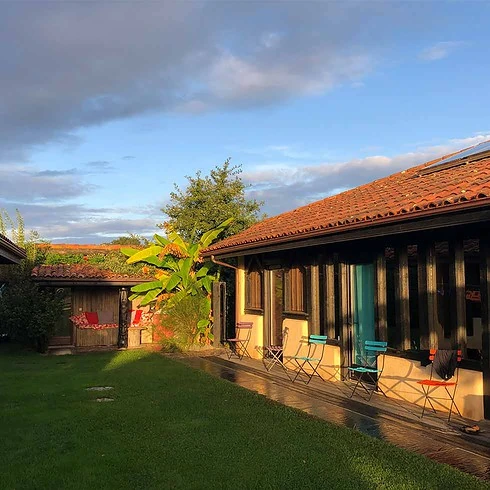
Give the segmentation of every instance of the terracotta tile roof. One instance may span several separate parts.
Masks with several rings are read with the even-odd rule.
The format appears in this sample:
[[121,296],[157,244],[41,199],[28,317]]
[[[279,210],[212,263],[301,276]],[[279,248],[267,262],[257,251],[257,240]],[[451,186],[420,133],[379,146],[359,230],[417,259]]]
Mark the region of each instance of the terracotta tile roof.
[[207,248],[204,254],[220,253],[257,247],[273,242],[286,242],[308,237],[339,232],[355,227],[367,227],[389,221],[415,218],[429,212],[434,214],[451,209],[455,210],[472,205],[490,205],[490,157],[464,164],[421,175],[422,170],[447,157],[440,158],[327,198],[262,221],[241,232]]
[[117,251],[123,248],[139,248],[132,245],[114,245],[92,244],[53,244],[50,243],[46,244],[39,244],[38,247],[48,249],[52,251],[63,252],[104,252]]
[[31,274],[32,278],[48,280],[63,279],[75,280],[92,280],[109,281],[134,280],[138,282],[150,280],[149,276],[142,275],[134,275],[115,273],[108,270],[104,270],[88,264],[59,264],[55,265],[41,265],[34,268]]

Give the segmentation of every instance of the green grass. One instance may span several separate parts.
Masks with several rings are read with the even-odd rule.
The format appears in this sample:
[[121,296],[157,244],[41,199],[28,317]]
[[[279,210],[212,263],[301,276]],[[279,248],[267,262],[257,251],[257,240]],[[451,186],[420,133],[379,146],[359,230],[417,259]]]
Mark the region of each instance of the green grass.
[[[154,353],[129,351],[58,357],[48,357],[32,354],[2,352],[0,356],[0,489],[67,489],[112,488],[116,489],[217,488],[353,488],[405,488],[410,489],[489,488],[485,483],[449,467],[394,447],[350,429],[334,426],[268,400],[263,397]],[[104,393],[85,391],[89,386],[114,386],[114,391]],[[112,396],[116,401],[109,403],[96,403],[95,397]]]

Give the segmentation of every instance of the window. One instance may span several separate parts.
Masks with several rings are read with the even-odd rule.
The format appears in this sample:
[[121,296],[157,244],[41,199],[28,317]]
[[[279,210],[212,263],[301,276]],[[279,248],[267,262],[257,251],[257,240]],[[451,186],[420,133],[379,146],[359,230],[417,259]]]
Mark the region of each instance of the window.
[[245,306],[247,310],[263,310],[263,272],[256,261],[252,261],[246,271],[245,291],[246,301]]
[[306,269],[303,267],[295,267],[285,271],[284,295],[285,305],[285,311],[292,313],[307,313],[306,294],[306,285],[307,281],[306,276]]

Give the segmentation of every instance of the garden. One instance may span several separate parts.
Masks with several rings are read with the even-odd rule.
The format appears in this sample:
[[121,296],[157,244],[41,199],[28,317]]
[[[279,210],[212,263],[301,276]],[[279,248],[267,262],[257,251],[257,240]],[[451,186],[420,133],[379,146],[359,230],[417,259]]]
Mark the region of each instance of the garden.
[[208,488],[313,488],[360,489],[383,488],[424,489],[459,488],[471,489],[488,488],[485,483],[446,465],[441,465],[414,453],[410,453],[347,428],[335,426],[269,400],[262,396],[190,368],[162,354],[139,351],[110,352],[58,357],[41,355],[2,344],[0,348],[0,428],[2,471],[1,488],[8,489],[61,488],[65,489]]

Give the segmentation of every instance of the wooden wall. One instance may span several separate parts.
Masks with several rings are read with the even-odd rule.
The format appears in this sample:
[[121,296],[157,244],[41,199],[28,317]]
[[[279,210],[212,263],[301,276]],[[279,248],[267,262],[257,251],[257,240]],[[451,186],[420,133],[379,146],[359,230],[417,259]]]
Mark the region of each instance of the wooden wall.
[[[106,310],[113,312],[113,323],[119,324],[119,287],[72,287],[72,311],[74,315],[84,312],[94,312]],[[118,328],[101,330],[85,329],[79,329],[74,327],[74,342],[76,346],[116,345],[118,338]]]
[[110,346],[117,345],[118,337],[118,328],[111,328],[109,329],[98,330],[92,329],[77,329],[76,342],[76,347],[103,346]]

